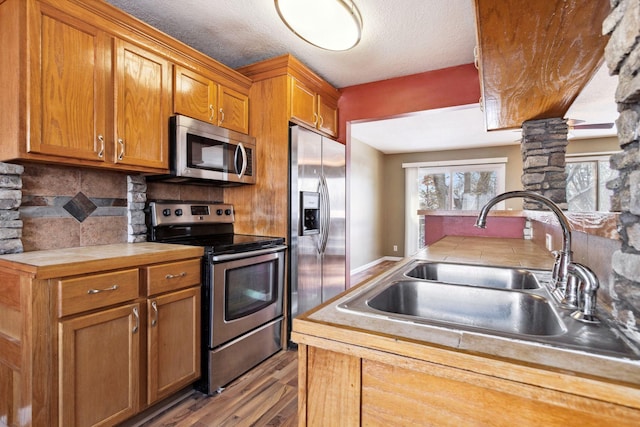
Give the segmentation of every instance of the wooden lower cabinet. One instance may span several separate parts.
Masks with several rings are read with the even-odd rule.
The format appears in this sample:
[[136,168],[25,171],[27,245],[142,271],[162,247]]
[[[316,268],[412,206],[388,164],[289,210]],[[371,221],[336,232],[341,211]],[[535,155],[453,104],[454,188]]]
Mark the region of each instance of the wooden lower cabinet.
[[0,426],[78,427],[91,426],[113,426],[128,419],[195,382],[200,377],[200,271],[202,248],[148,243],[136,243],[65,249],[0,256]]
[[195,381],[200,377],[200,288],[196,287],[155,297],[147,300],[148,325],[147,354],[148,380],[147,395],[147,403],[152,404],[168,396]]
[[59,323],[59,388],[60,392],[59,407],[60,426],[109,426],[135,415],[139,408],[138,395],[140,376],[139,364],[140,342],[140,305],[135,303],[64,320]]
[[[337,344],[338,351],[299,344],[299,426],[306,426],[496,426],[567,426],[571,425],[590,426],[640,426],[640,409],[579,395],[582,391],[576,388],[575,393],[532,385],[447,366],[425,362],[412,358],[365,350],[367,357],[358,357],[362,350]],[[591,387],[596,386],[592,381],[585,380]]]

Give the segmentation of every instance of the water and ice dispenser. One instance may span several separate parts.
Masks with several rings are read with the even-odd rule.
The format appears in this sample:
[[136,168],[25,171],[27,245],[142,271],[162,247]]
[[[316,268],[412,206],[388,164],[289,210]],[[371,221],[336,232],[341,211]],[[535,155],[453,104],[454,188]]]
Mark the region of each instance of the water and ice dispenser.
[[312,192],[302,191],[300,194],[300,210],[301,214],[300,231],[300,236],[319,234],[320,220],[320,194],[317,192]]

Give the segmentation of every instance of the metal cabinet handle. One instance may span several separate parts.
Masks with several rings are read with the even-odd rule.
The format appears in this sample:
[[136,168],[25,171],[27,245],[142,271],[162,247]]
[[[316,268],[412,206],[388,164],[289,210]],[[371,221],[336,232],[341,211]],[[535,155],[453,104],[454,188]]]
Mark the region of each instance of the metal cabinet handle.
[[125,144],[122,138],[118,138],[117,142],[121,147],[120,154],[119,152],[118,160],[123,160],[123,159],[125,152]]
[[317,126],[318,122],[318,115],[317,113],[313,113],[313,125],[316,126]]
[[319,116],[319,127],[322,127],[324,122],[323,119],[323,117],[321,116]]
[[105,146],[104,139],[103,135],[98,135],[98,140],[100,143],[100,148],[98,154],[98,158],[103,158]]
[[117,290],[120,287],[116,284],[113,285],[107,288],[101,289],[90,289],[86,292],[89,294],[96,294],[104,292],[113,291]]
[[151,306],[153,310],[154,314],[153,316],[154,316],[151,322],[151,326],[153,327],[156,326],[156,325],[158,321],[158,310],[157,303],[156,301],[152,301]]
[[215,112],[214,108],[212,104],[209,105],[210,115],[209,120],[212,121],[213,121]]
[[132,333],[137,333],[139,329],[140,321],[138,309],[139,308],[135,307],[133,309],[133,315],[135,319],[135,324],[133,328],[132,329]]
[[165,277],[165,279],[170,279],[186,277],[187,273],[186,272],[182,272],[176,275],[168,274]]
[[220,115],[219,124],[222,124],[224,121],[225,116],[224,113],[223,108],[220,108],[219,111]]

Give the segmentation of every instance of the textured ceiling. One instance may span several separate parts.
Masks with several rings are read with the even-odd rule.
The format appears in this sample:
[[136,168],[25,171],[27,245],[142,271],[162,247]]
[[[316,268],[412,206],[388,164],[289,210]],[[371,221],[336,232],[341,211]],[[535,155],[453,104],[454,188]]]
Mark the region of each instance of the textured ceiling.
[[331,52],[309,45],[288,30],[279,18],[272,0],[106,0],[120,8],[228,66],[235,68],[287,53],[292,54],[337,88],[396,77],[473,62],[473,49],[475,45],[475,21],[472,0],[404,0],[400,2],[385,0],[360,0],[355,2],[363,18],[363,32],[361,42],[351,50],[343,52]]
[[[287,53],[292,54],[337,88],[376,81],[474,62],[473,49],[476,43],[473,0],[354,0],[363,18],[363,32],[361,42],[351,50],[343,52],[331,52],[309,45],[290,32],[278,16],[272,0],[105,0],[114,5],[230,67],[235,68]],[[482,115],[477,105],[423,112],[396,119],[352,125],[352,136],[384,152],[419,151],[511,144],[518,143],[519,133],[511,131],[486,132]],[[586,90],[592,93],[583,101],[580,96],[569,111],[568,117],[592,123],[611,122],[617,117],[613,100],[615,86],[606,73],[599,73]],[[614,136],[615,129],[597,132],[574,131],[573,138]]]

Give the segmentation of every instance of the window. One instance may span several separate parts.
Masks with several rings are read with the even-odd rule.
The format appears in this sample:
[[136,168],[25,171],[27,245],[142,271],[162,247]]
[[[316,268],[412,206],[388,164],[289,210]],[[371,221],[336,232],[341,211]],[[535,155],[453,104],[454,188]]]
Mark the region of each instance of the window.
[[576,212],[597,211],[611,211],[610,199],[613,191],[606,188],[606,183],[617,176],[617,171],[613,170],[609,167],[609,155],[604,156],[595,156],[587,157],[581,156],[567,157],[566,162],[567,183],[566,187],[568,210]]
[[[402,164],[406,172],[405,256],[411,254],[424,246],[425,239],[424,218],[416,215],[416,210],[480,210],[490,199],[504,191],[505,185],[505,171],[506,157],[496,159],[483,159],[464,161]],[[498,208],[503,208],[504,202]]]

